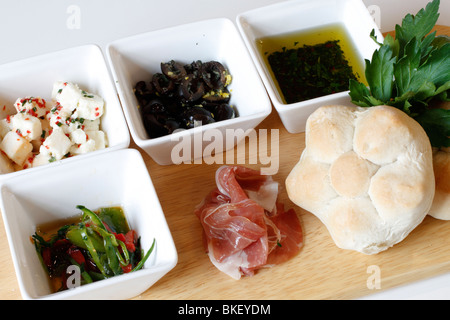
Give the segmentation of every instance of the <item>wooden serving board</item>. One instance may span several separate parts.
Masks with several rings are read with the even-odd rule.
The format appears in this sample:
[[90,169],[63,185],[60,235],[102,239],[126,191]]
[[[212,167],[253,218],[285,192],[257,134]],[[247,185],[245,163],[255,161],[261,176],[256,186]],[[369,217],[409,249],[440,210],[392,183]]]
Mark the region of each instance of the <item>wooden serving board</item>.
[[[274,109],[270,116],[255,129],[279,129],[279,171],[273,178],[280,183],[280,199],[288,208],[294,207],[301,220],[304,231],[304,246],[299,254],[291,260],[275,267],[261,270],[253,277],[235,280],[216,269],[209,260],[203,249],[201,225],[193,212],[195,207],[215,185],[214,177],[216,169],[222,164],[190,164],[166,166],[160,166],[132,142],[130,147],[141,151],[157,192],[178,252],[178,263],[174,269],[144,293],[134,299],[264,299],[353,299],[450,271],[450,221],[442,221],[427,217],[405,240],[384,252],[370,256],[336,247],[324,225],[312,214],[297,207],[288,199],[284,185],[285,179],[298,160],[305,146],[304,133],[291,134],[286,131]],[[22,299],[20,294],[2,221],[0,220],[0,268],[0,299]],[[369,288],[374,284],[372,268],[380,272],[379,288]],[[249,164],[255,158],[246,156],[245,166],[257,169],[268,166]],[[437,26],[438,34],[450,34],[450,27]]]

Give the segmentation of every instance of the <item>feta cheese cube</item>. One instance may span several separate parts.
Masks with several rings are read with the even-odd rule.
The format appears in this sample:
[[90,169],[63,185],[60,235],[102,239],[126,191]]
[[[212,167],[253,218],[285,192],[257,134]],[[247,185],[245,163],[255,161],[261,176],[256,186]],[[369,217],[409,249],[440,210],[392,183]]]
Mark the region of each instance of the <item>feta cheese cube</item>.
[[[64,82],[62,86],[58,90],[54,99],[65,109],[72,112],[77,108],[79,100],[82,96],[82,92],[77,85],[69,82]],[[61,86],[57,84],[56,87]]]
[[98,118],[94,120],[85,120],[83,123],[83,130],[88,131],[95,131],[100,130],[100,119]]
[[18,113],[11,117],[11,121],[12,131],[16,131],[29,141],[37,139],[42,135],[42,127],[40,119],[27,113]]
[[36,156],[36,154],[32,153],[30,153],[28,157],[27,157],[19,170],[28,169],[26,168],[31,168],[33,165],[34,160]]
[[49,123],[50,127],[54,128],[53,129],[58,127],[62,129],[66,133],[68,133],[69,129],[70,119],[72,112],[60,106],[58,106],[54,108],[47,114],[47,119]]
[[11,121],[10,122],[11,117],[9,115],[8,119],[10,120],[4,119],[0,120],[0,140],[4,138],[4,137],[8,132],[12,130]]
[[105,135],[103,131],[86,131],[86,134],[88,138],[88,140],[94,140],[95,142],[95,150],[97,150],[104,149],[106,146],[106,139]]
[[86,143],[78,144],[74,144],[70,149],[70,153],[74,155],[77,155],[90,152],[96,150],[95,141],[92,139],[90,139],[85,142]]
[[27,97],[23,98],[18,98],[14,104],[15,107],[18,113],[25,113],[29,114],[38,118],[41,117],[45,116],[49,109],[49,107],[45,100],[39,97]]
[[0,174],[4,174],[13,172],[15,171],[13,167],[13,165],[10,159],[2,152],[0,152]]
[[63,89],[67,84],[67,82],[61,81],[58,81],[54,82],[52,90],[52,95],[51,93],[52,100],[56,101],[57,99],[57,98],[62,91]]
[[104,104],[104,100],[100,96],[82,91],[83,95],[79,100],[78,105],[74,114],[77,118],[81,118],[89,120],[95,120],[100,118],[103,114]]
[[40,148],[40,153],[45,153],[49,154],[55,158],[55,160],[60,160],[68,153],[70,148],[72,144],[71,140],[66,135],[62,129],[58,127],[54,127],[52,132],[45,140]]
[[47,153],[40,153],[36,155],[32,163],[32,167],[36,167],[47,164],[53,161],[54,159],[51,154]]
[[76,144],[82,144],[86,142],[87,140],[87,136],[85,132],[81,129],[76,129],[70,133],[70,137],[73,143]]
[[32,151],[33,147],[31,143],[27,140],[18,134],[14,131],[9,131],[5,136],[0,144],[0,150],[4,152],[8,157],[18,165],[22,165],[26,159]]

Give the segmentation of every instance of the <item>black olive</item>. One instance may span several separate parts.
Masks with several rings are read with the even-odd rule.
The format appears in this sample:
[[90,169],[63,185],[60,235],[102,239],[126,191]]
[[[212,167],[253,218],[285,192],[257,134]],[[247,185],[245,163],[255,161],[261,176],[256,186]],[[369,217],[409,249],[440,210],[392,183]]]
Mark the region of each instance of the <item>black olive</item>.
[[195,77],[193,74],[189,74],[183,78],[181,85],[181,89],[183,94],[183,97],[188,101],[194,101],[200,99],[204,93],[205,92],[203,83],[200,78]]
[[223,88],[223,89],[216,90],[212,90],[208,91],[203,95],[203,99],[208,102],[219,103],[228,103],[230,99],[230,94],[227,88]]
[[235,113],[234,108],[232,108],[229,104],[223,103],[221,104],[216,105],[213,112],[215,121],[219,121],[231,119],[235,117]]
[[227,72],[224,67],[220,62],[215,61],[211,61],[202,64],[201,72],[203,80],[207,85],[209,87],[213,89],[220,89],[225,87],[227,80],[226,75],[227,77]]
[[139,104],[142,106],[147,104],[153,97],[154,96],[153,87],[151,83],[147,85],[145,81],[138,81],[140,82],[136,83],[134,92]]
[[164,74],[160,73],[155,73],[152,78],[152,83],[155,89],[158,93],[162,95],[166,95],[172,91],[175,87],[175,85],[173,81],[169,78],[167,78]]
[[157,98],[153,98],[153,99],[149,101],[146,105],[143,106],[142,111],[144,113],[162,113],[166,112],[166,108],[164,103],[161,99]]
[[236,116],[234,108],[229,105],[230,93],[227,88],[229,74],[222,64],[216,61],[203,62],[199,60],[183,65],[173,60],[161,64],[161,72],[154,74],[150,82],[139,81],[135,86],[135,94],[141,108],[144,126],[150,138],[160,137],[174,132],[179,128],[188,129],[198,125],[203,125],[232,118]]
[[147,114],[143,114],[143,118],[144,126],[146,130],[150,137],[151,138],[155,138],[163,136],[169,134],[169,130],[165,127],[165,125],[167,118],[168,117],[163,114],[159,114],[145,113]]
[[181,123],[175,119],[167,119],[167,120],[164,125],[164,127],[168,130],[168,134],[170,134],[174,132],[175,130],[180,128],[181,127]]
[[187,74],[194,74],[194,76],[199,77],[201,77],[201,72],[202,62],[199,60],[195,61],[194,61],[190,64],[184,66],[185,70],[186,70]]
[[164,104],[166,112],[174,117],[179,116],[184,110],[185,109],[179,99],[165,99],[164,102]]
[[195,126],[200,125],[198,124],[204,125],[215,122],[213,114],[211,112],[204,108],[199,106],[189,107],[181,116],[185,128],[192,128]]
[[161,63],[161,69],[162,71],[166,76],[174,81],[180,81],[187,73],[184,67],[181,63],[176,62],[173,60],[170,61],[165,63]]

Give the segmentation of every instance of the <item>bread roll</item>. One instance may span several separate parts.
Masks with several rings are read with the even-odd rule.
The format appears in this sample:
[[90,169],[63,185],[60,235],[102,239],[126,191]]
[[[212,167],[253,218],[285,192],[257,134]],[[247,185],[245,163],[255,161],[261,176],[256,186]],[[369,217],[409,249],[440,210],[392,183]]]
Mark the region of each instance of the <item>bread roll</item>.
[[446,149],[436,151],[433,156],[433,162],[435,178],[435,195],[432,206],[429,212],[429,215],[435,218],[443,220],[450,220],[450,150]]
[[387,106],[380,106],[367,108],[342,106],[325,106],[316,110],[308,119],[305,131],[306,146],[299,161],[286,179],[286,186],[289,197],[294,203],[317,216],[326,226],[337,246],[344,249],[353,250],[367,254],[375,254],[387,249],[404,239],[416,226],[420,224],[430,209],[434,195],[435,185],[431,145],[425,131],[417,122],[400,110]]
[[[433,158],[434,172],[436,180],[435,189],[435,195],[432,206],[429,212],[429,215],[435,218],[443,220],[450,220],[450,147],[435,150],[433,154]],[[434,107],[450,110],[450,102],[442,102]]]

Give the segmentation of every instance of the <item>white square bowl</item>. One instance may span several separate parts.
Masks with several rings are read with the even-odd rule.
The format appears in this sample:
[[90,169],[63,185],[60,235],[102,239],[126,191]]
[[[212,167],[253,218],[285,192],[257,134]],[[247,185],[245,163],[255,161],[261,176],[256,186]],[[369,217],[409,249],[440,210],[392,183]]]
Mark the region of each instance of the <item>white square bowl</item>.
[[[104,149],[91,152],[60,160],[64,162],[75,161],[79,158],[128,147],[130,143],[130,136],[117,93],[110,74],[104,57],[100,48],[95,45],[84,45],[5,64],[0,66],[0,115],[0,119],[4,119],[7,115],[17,113],[13,105],[16,99],[28,96],[40,97],[50,102],[54,81],[64,81],[76,83],[83,90],[100,95],[105,101],[105,111],[101,118],[101,129],[105,132],[109,146]],[[14,176],[29,173],[47,166],[51,166],[56,163],[50,163],[46,165],[0,175],[0,180]]]
[[[127,299],[138,295],[146,290],[174,267],[177,262],[177,253],[161,207],[143,159],[138,150],[124,149],[101,154],[94,157],[84,157],[72,162],[64,162],[22,175],[13,177],[3,182],[0,191],[0,206],[12,257],[21,293],[24,299]],[[75,216],[81,213],[75,206],[83,205],[92,210],[105,207],[118,205],[122,207],[130,226],[141,238],[141,244],[144,251],[149,250],[154,238],[156,242],[154,250],[144,265],[143,269],[56,293],[51,293],[48,277],[30,240],[30,236],[34,234],[37,225]]]
[[[201,158],[204,149],[210,142],[203,141],[194,147],[194,133],[201,137],[204,132],[211,129],[219,130],[224,140],[226,135],[226,129],[234,130],[237,138],[232,141],[223,141],[222,148],[215,151],[223,151],[231,148],[244,137],[247,130],[255,128],[260,122],[270,114],[272,107],[266,91],[249,54],[235,26],[231,20],[222,18],[191,23],[137,35],[112,42],[107,47],[107,56],[132,137],[137,145],[151,156],[159,165],[168,165],[176,163],[171,154],[174,147],[182,141],[191,141],[193,150],[191,159]],[[184,63],[200,60],[204,62],[214,60],[221,62],[229,71],[232,77],[232,82],[228,87],[231,93],[230,104],[236,107],[239,117],[214,123],[157,138],[150,139],[145,130],[140,112],[137,107],[138,103],[133,91],[135,84],[142,80],[148,82],[152,74],[160,71],[160,62],[177,61]]]
[[301,31],[338,23],[343,25],[346,30],[364,65],[364,59],[371,59],[373,52],[379,47],[370,37],[370,32],[374,29],[379,42],[383,41],[383,37],[373,19],[361,0],[293,0],[267,6],[245,12],[238,15],[236,19],[237,25],[266,88],[270,98],[286,129],[291,133],[304,132],[307,118],[314,110],[323,105],[336,104],[351,105],[351,100],[347,91],[342,92],[295,103],[286,104],[282,98],[268,69],[257,47],[257,40],[264,37],[280,35],[286,33]]

